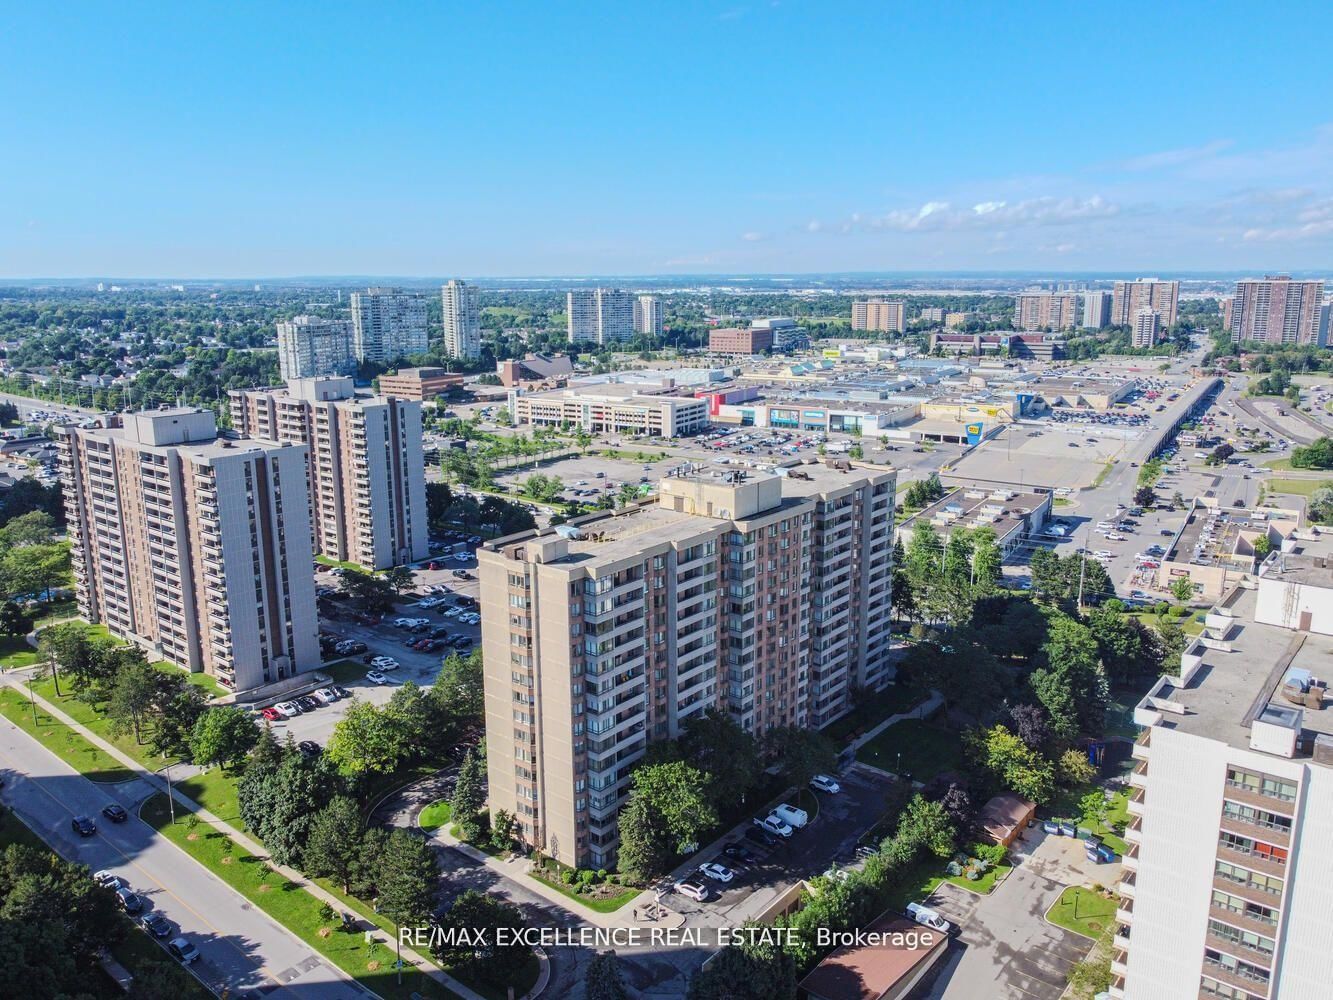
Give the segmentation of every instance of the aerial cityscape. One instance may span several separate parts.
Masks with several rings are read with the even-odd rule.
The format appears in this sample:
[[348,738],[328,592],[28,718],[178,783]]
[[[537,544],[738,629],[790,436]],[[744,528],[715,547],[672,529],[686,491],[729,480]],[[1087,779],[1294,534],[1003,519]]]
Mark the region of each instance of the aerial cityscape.
[[1327,1000],[1333,923],[1333,368],[1333,123],[1328,122],[1330,10],[1278,7],[920,9],[775,0],[758,4],[441,5],[183,8],[146,4],[7,12],[0,274],[0,970],[0,997],[302,1000]]

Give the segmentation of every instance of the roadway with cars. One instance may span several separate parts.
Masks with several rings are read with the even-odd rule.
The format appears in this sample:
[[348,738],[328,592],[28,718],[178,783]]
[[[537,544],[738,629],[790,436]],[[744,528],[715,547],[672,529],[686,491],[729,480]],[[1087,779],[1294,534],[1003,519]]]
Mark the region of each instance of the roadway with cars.
[[[368,995],[305,945],[138,818],[138,806],[157,790],[140,777],[115,784],[97,784],[83,777],[13,724],[0,720],[0,747],[8,771],[0,798],[42,838],[65,858],[87,866],[91,872],[107,870],[122,877],[145,902],[145,912],[161,913],[171,924],[171,937],[185,934],[202,956],[188,968],[210,988],[237,997],[317,997],[321,1000],[354,1000]],[[88,816],[96,822],[96,833],[85,838],[76,834],[71,826],[74,816]],[[114,824],[100,811],[111,802],[125,807],[130,817]]]

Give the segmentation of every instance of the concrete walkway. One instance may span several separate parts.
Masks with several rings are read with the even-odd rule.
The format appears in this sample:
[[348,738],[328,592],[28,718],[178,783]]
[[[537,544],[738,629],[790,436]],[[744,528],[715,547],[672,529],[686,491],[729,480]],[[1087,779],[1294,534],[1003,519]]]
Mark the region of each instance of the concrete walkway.
[[859,749],[892,725],[910,718],[923,718],[932,712],[942,704],[942,696],[937,692],[932,691],[928,699],[918,706],[909,711],[896,714],[884,720],[850,743],[849,747],[854,751]]
[[[159,792],[168,793],[168,782],[155,772],[149,771],[136,761],[66,714],[30,688],[25,691],[47,712],[108,754]],[[250,854],[267,859],[267,852],[259,843],[235,827],[219,818],[173,787],[169,793],[181,806],[226,834]],[[438,968],[427,958],[404,946],[401,950],[403,961],[414,963],[426,974],[466,1000],[485,1000],[480,995]],[[343,912],[345,904],[292,868],[275,864],[269,859],[268,864],[277,872],[338,912]],[[361,929],[384,934],[389,944],[393,944],[389,934],[361,920]],[[21,686],[11,678],[16,672],[11,672],[2,681],[13,687]],[[355,982],[341,968],[329,966],[350,982]]]

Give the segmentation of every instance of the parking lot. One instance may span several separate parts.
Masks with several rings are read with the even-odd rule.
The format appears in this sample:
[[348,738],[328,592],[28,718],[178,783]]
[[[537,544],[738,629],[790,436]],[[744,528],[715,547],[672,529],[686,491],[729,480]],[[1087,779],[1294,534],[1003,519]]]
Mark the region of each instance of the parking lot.
[[[836,777],[842,789],[838,794],[811,793],[818,806],[805,827],[794,831],[791,837],[768,846],[748,835],[753,826],[750,816],[722,837],[698,851],[692,859],[663,882],[667,886],[685,877],[696,875],[699,864],[716,861],[737,873],[733,881],[723,884],[707,879],[711,897],[702,903],[675,892],[668,896],[670,907],[685,916],[688,925],[706,927],[732,926],[761,914],[798,879],[820,875],[835,863],[845,868],[856,863],[855,849],[860,838],[884,813],[885,796],[894,783],[886,774],[866,768],[855,767]],[[742,861],[724,854],[725,845],[737,844],[756,857],[751,861]],[[805,795],[799,804],[811,812],[811,795]]]

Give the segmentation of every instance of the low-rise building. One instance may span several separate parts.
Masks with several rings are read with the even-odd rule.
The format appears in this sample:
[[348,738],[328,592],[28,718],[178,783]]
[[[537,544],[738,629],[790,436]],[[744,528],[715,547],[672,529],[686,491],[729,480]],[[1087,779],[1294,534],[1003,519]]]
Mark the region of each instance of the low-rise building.
[[[1212,497],[1194,501],[1184,525],[1174,538],[1157,571],[1157,586],[1166,592],[1181,577],[1190,580],[1198,597],[1204,600],[1218,600],[1233,587],[1254,575],[1258,558],[1256,543],[1274,548],[1302,526],[1302,512],[1298,509],[1262,507],[1252,509],[1222,506]],[[1268,539],[1266,543],[1257,543],[1260,538]]]
[[972,530],[985,527],[994,531],[998,548],[1005,557],[1014,553],[1028,541],[1042,533],[1051,516],[1052,494],[1047,491],[1038,492],[1003,487],[994,489],[954,488],[938,501],[904,521],[899,528],[904,537],[909,537],[916,524],[923,520],[931,524],[942,537],[947,538],[952,531],[959,529]]
[[573,363],[567,355],[550,355],[529,353],[524,358],[497,362],[497,373],[503,385],[508,388],[519,387],[528,388],[537,385],[559,385],[568,380],[573,374]]
[[427,401],[464,385],[465,379],[462,374],[448,372],[445,368],[433,367],[399,369],[395,372],[385,373],[378,377],[379,392],[383,395],[418,401]]
[[580,427],[591,433],[609,432],[664,437],[676,437],[694,435],[706,429],[709,422],[708,401],[691,396],[649,392],[647,387],[633,384],[610,383],[544,392],[513,394],[512,416],[516,424],[546,427]]
[[715,353],[737,355],[756,355],[773,348],[773,333],[771,329],[741,328],[713,328],[709,334],[709,351]]

